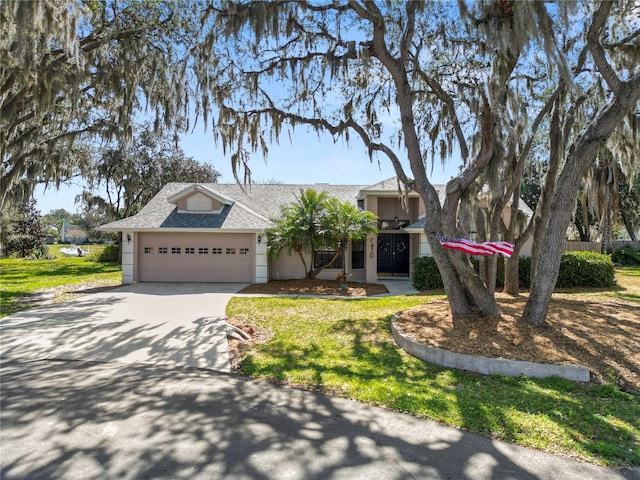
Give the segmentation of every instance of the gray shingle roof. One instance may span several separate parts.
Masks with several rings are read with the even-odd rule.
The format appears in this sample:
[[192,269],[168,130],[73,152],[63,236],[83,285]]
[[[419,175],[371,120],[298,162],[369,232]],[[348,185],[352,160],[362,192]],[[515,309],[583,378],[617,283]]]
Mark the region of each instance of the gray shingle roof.
[[376,184],[368,186],[363,190],[378,191],[393,191],[398,192],[398,181],[397,177],[392,177],[382,181]]
[[170,197],[188,188],[192,184],[184,183],[168,183],[137,215],[104,225],[99,229],[108,231],[174,229],[207,229],[260,231],[273,225],[271,220],[279,217],[282,206],[295,202],[301,190],[310,188],[324,192],[342,201],[356,205],[358,192],[366,187],[362,185],[331,185],[327,184],[305,185],[257,184],[244,187],[237,184],[203,184],[201,185],[234,203],[229,206],[225,206],[220,214],[178,213],[176,205],[167,201]]
[[[375,184],[362,189],[363,191],[378,192],[386,194],[391,193],[398,193],[400,187],[404,192],[404,187],[403,185],[399,187],[397,177],[392,177]],[[435,184],[434,186],[438,194],[441,205],[443,204],[446,196],[446,185]],[[418,195],[415,190],[411,190],[410,194],[414,195]]]
[[[232,205],[226,205],[220,214],[178,213],[176,204],[170,203],[168,199],[193,185],[189,183],[169,183],[134,216],[98,227],[106,231],[175,229],[179,230],[194,229],[211,229],[233,231],[261,231],[274,225],[272,221],[280,216],[282,206],[294,203],[302,190],[311,189],[324,192],[338,200],[356,205],[360,191],[385,192],[398,192],[397,178],[393,177],[373,185],[341,185],[319,184],[298,185],[284,184],[255,184],[244,187],[236,183],[221,184],[213,183],[200,184],[219,196],[231,201]],[[424,217],[406,228],[413,229],[424,229]],[[445,196],[445,185],[435,185],[442,204]],[[533,213],[522,201],[519,208],[528,216]]]

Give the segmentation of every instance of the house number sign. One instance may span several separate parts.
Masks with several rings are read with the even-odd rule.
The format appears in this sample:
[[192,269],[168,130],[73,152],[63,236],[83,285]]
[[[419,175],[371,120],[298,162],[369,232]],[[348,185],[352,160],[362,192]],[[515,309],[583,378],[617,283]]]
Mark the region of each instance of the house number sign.
[[371,236],[369,239],[370,247],[370,258],[373,258],[374,256],[374,240]]

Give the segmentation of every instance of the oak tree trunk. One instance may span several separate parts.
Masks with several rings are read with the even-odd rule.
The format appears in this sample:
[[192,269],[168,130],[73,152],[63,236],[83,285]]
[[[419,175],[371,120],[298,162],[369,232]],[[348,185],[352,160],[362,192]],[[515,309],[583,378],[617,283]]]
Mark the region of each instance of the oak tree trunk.
[[532,280],[530,295],[521,318],[527,323],[540,326],[544,323],[553,291],[556,283],[565,242],[565,237],[575,206],[578,190],[585,172],[595,159],[599,149],[606,141],[625,116],[634,106],[640,97],[640,75],[622,84],[613,100],[596,114],[577,139],[566,160],[565,166],[560,175],[550,205],[549,219],[539,237],[535,239],[539,249],[532,270],[535,266],[535,275]]
[[505,259],[504,278],[504,284],[503,291],[509,295],[516,297],[519,295],[519,258],[520,250],[515,248],[512,257]]

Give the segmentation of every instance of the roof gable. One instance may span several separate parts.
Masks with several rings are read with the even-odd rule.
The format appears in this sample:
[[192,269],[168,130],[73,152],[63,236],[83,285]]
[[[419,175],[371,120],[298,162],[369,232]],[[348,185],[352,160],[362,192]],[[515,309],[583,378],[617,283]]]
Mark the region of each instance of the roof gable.
[[[192,184],[167,198],[168,203],[186,207],[182,209],[186,210],[198,211],[198,208],[186,208],[189,199],[198,198],[202,196],[206,197],[214,201],[212,204],[212,209],[221,211],[223,207],[215,208],[217,206],[231,206],[234,202],[220,194],[212,189],[200,184]],[[202,202],[194,202],[193,205],[202,204]],[[187,200],[187,202],[181,202],[181,200]]]

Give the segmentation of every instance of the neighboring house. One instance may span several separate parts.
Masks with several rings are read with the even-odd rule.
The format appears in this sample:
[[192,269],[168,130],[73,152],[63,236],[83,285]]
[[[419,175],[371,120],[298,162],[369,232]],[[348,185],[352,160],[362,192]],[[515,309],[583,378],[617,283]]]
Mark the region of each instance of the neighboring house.
[[[274,226],[273,220],[280,216],[282,206],[295,202],[301,190],[311,188],[375,213],[379,218],[379,234],[370,234],[363,241],[354,241],[337,264],[322,271],[317,278],[334,279],[343,268],[352,275],[350,280],[374,283],[385,277],[411,277],[414,258],[432,254],[420,224],[425,214],[424,204],[417,193],[411,192],[408,197],[407,210],[403,209],[396,179],[392,178],[372,186],[319,184],[309,185],[257,184],[243,187],[237,184],[196,184],[168,183],[137,215],[99,227],[102,231],[122,233],[122,267],[123,283],[151,281],[166,282],[229,282],[262,283],[272,279],[304,278],[305,273],[300,259],[284,250],[276,260],[268,260],[265,230]],[[333,250],[318,250],[313,260],[308,252],[306,261],[321,264],[332,256]]]
[[86,230],[81,227],[77,225],[68,224],[67,220],[64,219],[60,235],[61,243],[70,242],[76,244],[81,244],[87,242],[89,236]]

